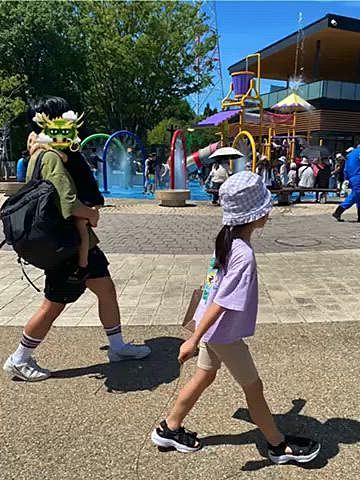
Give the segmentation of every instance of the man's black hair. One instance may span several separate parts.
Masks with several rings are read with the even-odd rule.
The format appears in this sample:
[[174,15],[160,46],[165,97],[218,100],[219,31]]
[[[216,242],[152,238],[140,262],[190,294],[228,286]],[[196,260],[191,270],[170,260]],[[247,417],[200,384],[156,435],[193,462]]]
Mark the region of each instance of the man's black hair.
[[62,114],[70,110],[70,107],[68,103],[65,99],[61,97],[51,96],[48,96],[32,101],[29,107],[28,114],[29,122],[31,126],[31,129],[37,133],[40,133],[41,129],[32,119],[36,113],[44,113],[51,119],[62,116]]

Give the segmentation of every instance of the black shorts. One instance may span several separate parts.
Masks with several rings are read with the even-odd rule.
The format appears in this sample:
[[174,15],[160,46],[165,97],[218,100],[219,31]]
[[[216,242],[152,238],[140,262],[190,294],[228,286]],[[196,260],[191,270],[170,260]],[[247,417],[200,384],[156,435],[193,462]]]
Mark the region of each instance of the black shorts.
[[[45,297],[48,301],[65,304],[72,303],[78,300],[83,293],[85,292],[86,288],[85,282],[77,285],[77,284],[68,283],[67,279],[71,273],[75,270],[77,263],[77,256],[64,263],[60,268],[45,272]],[[109,263],[104,253],[96,246],[89,251],[88,260],[88,266],[90,274],[88,278],[91,279],[110,277],[110,274],[108,268]]]

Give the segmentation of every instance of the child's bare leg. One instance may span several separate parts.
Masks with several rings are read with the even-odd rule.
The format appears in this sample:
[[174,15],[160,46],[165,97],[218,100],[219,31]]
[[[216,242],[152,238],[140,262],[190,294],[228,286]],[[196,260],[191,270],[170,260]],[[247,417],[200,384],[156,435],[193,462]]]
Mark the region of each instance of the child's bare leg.
[[255,382],[248,385],[242,386],[245,394],[249,412],[253,421],[259,428],[269,443],[275,446],[280,444],[284,440],[284,436],[280,432],[275,423],[272,415],[263,394],[263,385],[261,379],[259,379]]
[[89,240],[89,235],[87,226],[88,222],[86,219],[80,219],[75,219],[75,224],[78,230],[80,237],[80,245],[78,251],[79,256],[78,261],[79,266],[84,268],[88,266],[88,262]]
[[174,406],[171,412],[167,418],[167,425],[171,430],[175,430],[181,427],[183,420],[193,407],[205,389],[213,382],[216,377],[217,370],[213,369],[211,370],[207,370],[197,367],[195,374],[189,382],[183,387],[178,396]]

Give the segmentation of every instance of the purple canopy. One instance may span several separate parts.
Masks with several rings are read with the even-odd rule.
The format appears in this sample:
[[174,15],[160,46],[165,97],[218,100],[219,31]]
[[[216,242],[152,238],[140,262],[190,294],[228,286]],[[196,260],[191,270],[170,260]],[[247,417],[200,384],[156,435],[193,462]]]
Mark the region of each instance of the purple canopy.
[[197,127],[208,127],[217,126],[226,121],[227,121],[232,118],[239,114],[240,110],[241,109],[235,109],[237,110],[232,110],[222,111],[212,115],[209,117],[199,122],[196,126]]

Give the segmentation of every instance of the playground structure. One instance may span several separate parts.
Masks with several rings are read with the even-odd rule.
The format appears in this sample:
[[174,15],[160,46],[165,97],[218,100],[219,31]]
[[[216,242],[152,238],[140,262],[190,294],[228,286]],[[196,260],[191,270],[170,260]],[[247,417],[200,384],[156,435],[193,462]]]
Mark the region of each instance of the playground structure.
[[[197,123],[196,128],[219,127],[220,146],[231,146],[239,150],[245,156],[238,160],[232,160],[230,165],[233,172],[244,170],[247,163],[250,162],[252,171],[256,170],[257,154],[264,155],[270,160],[273,145],[279,140],[288,146],[286,155],[289,160],[294,159],[296,142],[301,139],[305,143],[305,137],[296,135],[296,112],[308,110],[312,108],[310,104],[294,93],[278,104],[273,106],[272,109],[287,113],[274,113],[264,110],[260,94],[261,60],[260,54],[256,53],[246,57],[246,70],[232,73],[232,79],[228,93],[221,103],[221,111]],[[256,73],[247,69],[250,58],[256,58]],[[280,128],[287,130],[287,135],[278,135],[276,131]],[[230,124],[232,129],[236,129],[236,134],[233,140],[230,134]],[[238,122],[229,123],[238,116]],[[256,130],[255,138],[250,130]],[[306,139],[310,140],[309,132]]]
[[186,200],[190,199],[190,191],[187,187],[187,167],[186,144],[184,131],[179,129],[174,132],[171,141],[169,164],[170,180],[170,188],[167,190],[158,190],[156,193],[156,197],[159,201],[161,206],[176,207],[182,207],[186,206]]
[[216,151],[216,149],[220,147],[220,143],[216,142],[209,145],[187,156],[186,161],[186,169],[189,174],[194,173],[205,165],[207,165],[210,161],[209,159],[210,155]]
[[84,140],[81,144],[82,151],[88,159],[89,163],[93,163],[94,159],[102,165],[97,170],[96,175],[100,186],[101,184],[104,193],[110,193],[110,188],[112,192],[119,193],[131,189],[135,186],[143,188],[144,182],[144,167],[146,155],[145,149],[139,137],[131,132],[125,130],[121,130],[112,134],[98,133],[91,135]]
[[[230,160],[230,167],[233,173],[244,170],[250,162],[252,171],[255,171],[258,155],[265,155],[270,161],[274,145],[285,151],[285,155],[289,160],[294,158],[296,143],[300,138],[296,133],[296,112],[308,110],[312,106],[295,94],[273,106],[273,110],[277,110],[282,113],[265,112],[260,92],[261,60],[259,53],[250,55],[246,59],[246,70],[237,72],[233,72],[229,91],[221,103],[221,111],[199,122],[195,128],[219,127],[220,141],[211,144],[186,157],[185,133],[181,130],[177,130],[172,137],[168,164],[169,170],[169,191],[189,192],[187,186],[187,173],[194,173],[210,162],[209,157],[218,147],[231,146],[244,154],[240,158]],[[92,140],[106,140],[101,156],[102,166],[98,179],[105,193],[109,193],[109,186],[115,194],[118,189],[120,194],[134,186],[143,186],[145,182],[145,149],[138,137],[131,132],[121,130],[110,135],[98,134],[84,141],[85,146]],[[255,72],[249,70],[248,66],[249,60],[255,58]],[[124,147],[124,138],[132,140],[129,148]],[[133,146],[137,148],[137,158],[134,158]],[[302,143],[306,142],[305,137],[301,137]],[[282,133],[286,130],[286,134],[279,134],[280,127]],[[162,190],[161,197],[168,190]],[[188,197],[188,193],[182,195]]]
[[[127,149],[126,156],[119,159],[114,167],[119,167],[119,170],[112,170],[113,174],[118,174],[122,176],[121,186],[126,189],[130,188],[134,185],[144,184],[144,177],[146,154],[145,148],[139,137],[135,134],[126,130],[120,130],[110,135],[105,144],[102,157],[103,163],[103,187],[105,192],[108,193],[108,186],[107,157],[109,153],[112,142],[116,139],[131,139],[131,142],[128,142],[129,147]],[[139,149],[138,161],[134,154],[134,148],[135,144]],[[138,177],[139,181],[135,181]]]

